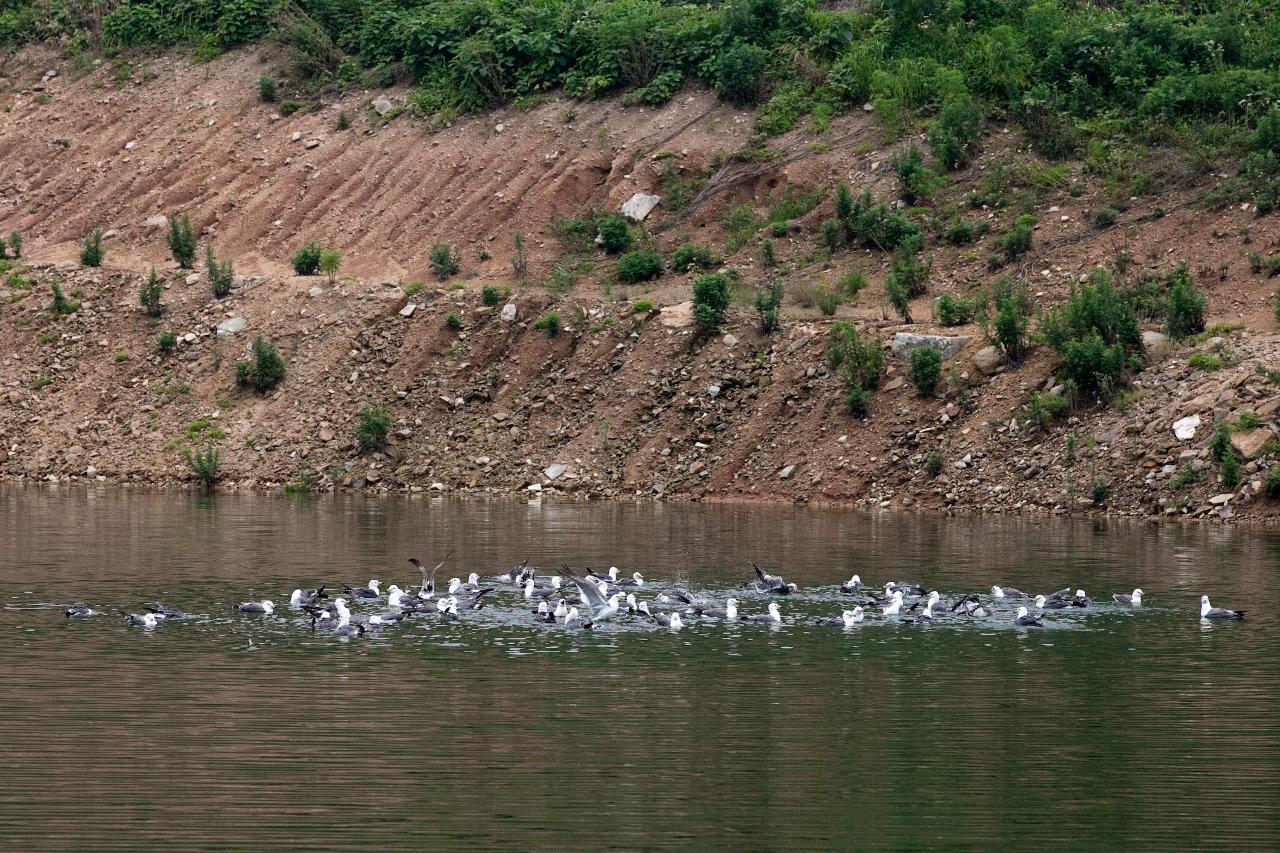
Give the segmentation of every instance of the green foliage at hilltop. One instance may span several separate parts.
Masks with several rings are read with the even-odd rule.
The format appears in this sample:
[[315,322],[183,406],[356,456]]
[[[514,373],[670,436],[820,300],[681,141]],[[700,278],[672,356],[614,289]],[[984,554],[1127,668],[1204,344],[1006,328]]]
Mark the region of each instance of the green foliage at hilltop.
[[[1215,122],[1251,128],[1280,96],[1280,28],[1272,0],[1224,0],[1212,3],[1062,0],[884,0],[844,11],[823,9],[816,0],[741,0],[677,3],[660,0],[115,0],[6,0],[0,10],[0,46],[91,32],[107,50],[187,44],[209,51],[272,37],[290,47],[300,73],[338,79],[365,69],[404,70],[419,84],[411,103],[421,111],[477,111],[535,93],[559,89],[579,99],[626,91],[649,104],[671,97],[683,81],[699,80],[736,103],[763,102],[770,132],[779,132],[808,112],[819,126],[834,112],[870,101],[886,120],[933,114],[955,99],[977,98],[982,107],[1020,122],[1041,152],[1060,157],[1078,150],[1081,133],[1117,132],[1127,127]],[[963,160],[965,137],[934,135],[950,166]],[[976,127],[971,111],[964,127]]]

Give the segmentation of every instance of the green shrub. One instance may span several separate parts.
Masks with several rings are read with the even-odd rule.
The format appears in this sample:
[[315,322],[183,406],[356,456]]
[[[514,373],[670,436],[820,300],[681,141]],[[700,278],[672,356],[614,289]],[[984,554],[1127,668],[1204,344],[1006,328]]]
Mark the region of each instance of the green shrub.
[[481,289],[482,304],[489,307],[496,307],[502,300],[502,293],[497,287],[490,285],[484,285]]
[[868,282],[864,273],[856,269],[851,269],[842,275],[837,281],[837,290],[848,299],[855,299],[860,291],[867,286]]
[[1169,488],[1175,490],[1180,490],[1190,485],[1203,481],[1205,477],[1204,473],[1188,463],[1180,466],[1175,475],[1169,480]]
[[764,334],[770,334],[777,329],[779,322],[779,312],[784,294],[784,289],[781,280],[775,279],[768,288],[757,292],[755,299],[755,307],[760,317],[761,329]]
[[1224,365],[1223,359],[1218,355],[1211,353],[1196,353],[1188,358],[1188,366],[1193,369],[1202,370],[1208,372],[1214,372],[1222,368]]
[[523,236],[521,231],[518,229],[514,232],[513,241],[513,253],[511,257],[511,262],[513,273],[517,278],[523,279],[527,273],[529,263],[528,254],[524,244]]
[[900,279],[891,274],[886,279],[885,285],[886,293],[892,306],[898,313],[904,323],[913,323],[909,308],[910,298]]
[[902,288],[910,299],[927,294],[927,284],[932,265],[931,261],[920,260],[919,255],[923,237],[917,233],[904,238],[895,249],[889,279],[895,280]]
[[285,365],[283,360],[275,346],[261,338],[256,338],[252,345],[253,360],[241,360],[235,363],[236,383],[242,387],[248,387],[261,394],[276,387],[285,377]]
[[681,274],[695,269],[707,271],[717,268],[722,261],[714,253],[710,247],[687,242],[679,246],[673,253],[671,259],[671,269]]
[[1250,430],[1258,428],[1262,425],[1261,420],[1256,413],[1247,410],[1240,413],[1234,428],[1237,430]]
[[340,252],[333,250],[326,249],[321,251],[318,267],[319,271],[325,274],[331,283],[336,281],[337,274],[340,268],[342,259]]
[[772,268],[777,266],[777,261],[773,240],[765,239],[760,242],[760,247],[763,263],[768,267]]
[[602,217],[597,224],[598,233],[600,237],[602,246],[609,254],[617,254],[628,250],[633,244],[633,239],[626,218],[616,214]]
[[848,388],[844,401],[851,415],[863,419],[869,416],[870,392],[860,385],[853,385]]
[[1280,465],[1272,467],[1266,474],[1264,487],[1267,495],[1274,499],[1280,499]]
[[788,184],[782,193],[772,202],[769,213],[769,221],[772,225],[783,224],[784,228],[782,233],[774,236],[786,236],[785,222],[798,219],[806,215],[820,204],[826,193],[821,189],[804,190]]
[[647,299],[636,299],[632,305],[632,312],[635,314],[648,314],[654,311],[653,303]]
[[1027,284],[1023,281],[1016,282],[1007,275],[996,280],[990,289],[980,294],[976,308],[976,316],[989,342],[999,347],[1008,361],[1016,364],[1024,358],[1028,350],[1027,334],[1033,307]]
[[230,259],[219,262],[216,258],[211,243],[206,248],[206,265],[212,292],[215,298],[225,298],[231,291],[235,278],[233,265]]
[[9,253],[13,259],[18,259],[22,257],[23,240],[20,234],[15,231],[10,234],[8,243],[9,247]]
[[1231,490],[1239,486],[1241,461],[1239,456],[1232,447],[1224,455],[1220,464],[1220,473],[1223,485]]
[[760,227],[761,223],[754,210],[750,204],[744,203],[735,207],[730,213],[725,222],[725,238],[726,248],[730,253],[735,252],[748,242]]
[[948,170],[958,169],[968,163],[970,146],[980,136],[982,116],[978,105],[966,94],[958,94],[947,99],[939,113],[937,120],[929,125],[926,136],[930,148],[935,158]]
[[949,243],[957,246],[970,245],[977,241],[986,230],[986,223],[975,224],[964,220],[958,220],[948,227],[946,238]]
[[140,288],[140,301],[148,316],[155,317],[162,316],[164,309],[161,300],[163,289],[163,284],[152,267],[147,278],[143,282]]
[[618,266],[618,277],[620,281],[627,283],[634,283],[653,279],[658,277],[662,274],[663,264],[661,256],[655,252],[642,250],[628,252],[620,258]]
[[830,289],[822,284],[818,284],[815,289],[815,295],[816,303],[822,315],[829,317],[834,315],[842,301],[838,290]]
[[1093,221],[1094,225],[1100,228],[1110,227],[1115,224],[1118,214],[1113,207],[1105,206],[1094,211],[1093,216]]
[[175,214],[171,214],[168,218],[168,227],[167,244],[174,259],[182,269],[190,269],[194,267],[197,247],[197,241],[187,215],[183,214],[180,218]]
[[542,315],[533,325],[533,330],[545,331],[548,337],[555,337],[561,332],[561,318],[559,313],[555,311],[550,311]]
[[102,244],[103,232],[102,228],[97,228],[84,238],[80,255],[80,261],[83,266],[95,268],[100,266],[105,257],[106,252]]
[[694,280],[692,290],[695,317],[705,334],[715,332],[721,325],[730,301],[727,278],[720,274],[711,274],[701,276]]
[[923,157],[917,145],[911,141],[906,149],[891,156],[891,164],[898,179],[901,196],[909,203],[913,203],[917,200],[928,195],[930,191],[930,176],[924,165]]
[[942,471],[944,462],[942,453],[940,449],[935,447],[927,451],[924,458],[924,463],[927,473],[932,477],[936,477],[940,475]]
[[768,51],[756,45],[740,41],[722,51],[715,61],[714,75],[716,92],[722,99],[741,105],[752,103],[758,98],[769,59]]
[[219,450],[215,444],[210,444],[205,451],[193,450],[188,448],[183,450],[183,455],[192,471],[205,487],[212,487],[219,478]]
[[846,185],[840,184],[837,189],[837,221],[843,241],[878,248],[884,251],[892,251],[908,239],[920,235],[919,229],[904,216],[891,208],[884,202],[874,203],[868,189],[856,198],[852,198]]
[[1109,484],[1107,480],[1101,477],[1095,476],[1091,485],[1091,497],[1094,503],[1099,505],[1105,502],[1109,492]]
[[292,257],[291,264],[296,274],[302,276],[315,275],[319,269],[323,249],[317,242],[308,242],[298,249]]
[[1046,431],[1051,421],[1063,415],[1068,410],[1068,403],[1066,399],[1056,394],[1046,392],[1032,394],[1022,411],[1022,421],[1030,426],[1042,431]]
[[1006,261],[1013,261],[1025,254],[1032,248],[1035,218],[1027,213],[1018,217],[1014,225],[999,239],[998,244]]
[[54,280],[51,284],[53,299],[51,306],[52,311],[57,317],[66,316],[78,310],[80,306],[79,302],[68,299],[63,292],[58,282]]
[[950,294],[944,294],[937,299],[938,318],[943,326],[950,327],[968,324],[973,321],[975,313],[974,301],[960,297],[954,297]]
[[382,405],[374,407],[365,406],[361,409],[359,422],[355,430],[355,436],[361,453],[385,448],[392,420]]
[[932,396],[935,390],[941,374],[942,357],[940,352],[930,347],[921,347],[911,351],[909,377],[919,397],[924,398]]
[[437,242],[432,245],[429,257],[431,267],[438,280],[444,281],[460,272],[461,260],[461,250],[447,242]]
[[1103,270],[1097,270],[1091,282],[1077,288],[1073,286],[1067,302],[1047,313],[1041,325],[1041,335],[1062,359],[1064,376],[1076,394],[1098,401],[1108,401],[1142,351],[1141,334],[1133,307],[1123,301],[1113,288],[1110,274]]
[[1228,453],[1235,452],[1230,439],[1230,426],[1222,421],[1215,426],[1215,431],[1208,443],[1208,448],[1215,461],[1221,465]]
[[860,335],[855,325],[850,322],[837,320],[832,323],[832,338],[827,351],[828,361],[832,368],[840,370],[848,386],[874,389],[879,387],[885,372],[885,358],[883,344],[879,338]]
[[177,334],[173,331],[166,331],[159,334],[157,341],[159,352],[166,354],[172,353],[176,349],[177,343]]
[[461,329],[462,325],[462,321],[456,313],[452,312],[447,312],[444,318],[444,322],[447,328],[454,331]]
[[1196,289],[1192,282],[1192,277],[1184,261],[1170,277],[1167,303],[1166,328],[1171,338],[1178,340],[1203,332],[1205,326],[1204,311],[1206,300],[1204,294]]

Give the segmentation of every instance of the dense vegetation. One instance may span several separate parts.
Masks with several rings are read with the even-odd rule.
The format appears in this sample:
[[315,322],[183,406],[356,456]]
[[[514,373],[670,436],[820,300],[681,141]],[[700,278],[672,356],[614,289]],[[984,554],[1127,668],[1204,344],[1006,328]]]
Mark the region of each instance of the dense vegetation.
[[[1107,4],[1061,0],[881,0],[847,11],[820,9],[814,0],[745,0],[677,4],[651,0],[402,0],[391,2],[332,0],[65,0],[9,0],[0,12],[0,46],[65,35],[81,50],[96,40],[108,51],[188,44],[210,57],[222,49],[270,37],[289,48],[294,85],[364,85],[409,76],[418,84],[410,103],[423,114],[475,111],[556,89],[584,99],[625,91],[629,102],[662,103],[692,79],[702,81],[736,103],[762,102],[761,130],[778,133],[808,114],[820,128],[833,113],[869,102],[887,122],[938,113],[926,136],[934,154],[947,169],[963,164],[980,119],[970,99],[1021,124],[1041,153],[1060,157],[1079,149],[1083,136],[1138,129],[1146,138],[1184,124],[1223,125],[1241,139],[1280,97],[1280,29],[1271,0],[1224,0],[1220,3],[1120,2]],[[1269,138],[1255,141],[1261,155],[1250,165],[1260,183],[1276,180]]]

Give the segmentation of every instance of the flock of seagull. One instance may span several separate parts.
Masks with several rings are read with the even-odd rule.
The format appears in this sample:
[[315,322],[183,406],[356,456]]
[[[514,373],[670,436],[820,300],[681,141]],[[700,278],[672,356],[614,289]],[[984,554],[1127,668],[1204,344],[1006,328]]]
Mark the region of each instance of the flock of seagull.
[[[674,584],[656,589],[638,571],[622,578],[616,566],[603,575],[588,569],[584,576],[563,565],[555,575],[539,576],[526,560],[494,578],[496,585],[482,586],[479,574],[472,571],[467,580],[451,578],[445,591],[437,595],[436,576],[449,556],[430,570],[417,558],[408,560],[423,575],[420,589],[411,592],[391,583],[385,592],[376,578],[363,587],[342,586],[346,594],[331,599],[326,587],[293,589],[287,606],[310,617],[313,630],[343,637],[360,636],[420,615],[458,621],[464,612],[481,610],[493,603],[498,584],[514,587],[534,620],[572,630],[588,630],[615,617],[632,619],[664,629],[680,630],[688,619],[752,622],[779,625],[784,622],[778,600],[770,600],[763,613],[740,613],[738,598],[729,595],[722,605]],[[1083,590],[1069,587],[1047,594],[1032,595],[1010,587],[993,586],[987,600],[972,592],[944,605],[939,592],[908,581],[889,581],[881,587],[866,586],[857,573],[839,586],[839,594],[861,601],[836,615],[818,619],[815,624],[852,629],[877,610],[883,620],[928,624],[940,619],[975,619],[1008,618],[1016,628],[1042,628],[1047,611],[1091,607],[1094,603]],[[775,599],[797,594],[798,586],[753,564],[756,578],[740,585],[742,592]],[[167,621],[194,617],[162,603],[153,603],[141,613],[118,611],[130,625],[152,630]],[[1243,620],[1246,611],[1213,607],[1207,595],[1201,597],[1200,616],[1203,620]],[[242,614],[272,616],[277,610],[273,600],[243,601],[233,607]],[[1115,603],[1132,609],[1142,607],[1144,593],[1140,588],[1110,596]],[[65,611],[67,617],[90,617],[104,614],[84,603],[76,603]],[[355,615],[351,604],[378,606],[379,612]]]

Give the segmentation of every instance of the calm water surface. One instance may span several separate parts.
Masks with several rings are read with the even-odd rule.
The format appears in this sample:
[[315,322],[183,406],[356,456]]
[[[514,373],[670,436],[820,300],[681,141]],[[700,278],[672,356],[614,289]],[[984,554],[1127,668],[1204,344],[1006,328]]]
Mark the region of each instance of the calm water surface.
[[[926,519],[789,508],[182,496],[73,491],[0,491],[0,849],[346,849],[885,849],[1278,849],[1280,842],[1280,633],[1275,625],[1280,534],[1260,529],[1170,528],[1046,521]],[[452,548],[446,574],[495,574],[527,556],[535,565],[616,566],[722,597],[759,561],[801,584],[801,594],[782,601],[785,626],[695,624],[675,633],[620,619],[590,633],[534,624],[510,587],[494,594],[495,606],[450,625],[426,616],[363,639],[320,637],[286,607],[269,619],[232,613],[231,602],[264,596],[282,604],[296,585],[417,581],[405,557],[436,561]],[[876,613],[850,632],[811,624],[850,605],[833,587],[856,570],[871,583],[903,577],[942,591],[944,600],[1000,582],[1035,592],[1080,585],[1099,601],[1141,585],[1148,605],[1135,613],[1113,605],[1049,614],[1045,630],[1015,630],[1005,609],[989,620],[943,620],[932,626],[886,622]],[[131,630],[116,616],[69,621],[61,610],[74,601],[135,611],[157,599],[208,618]],[[1244,623],[1201,625],[1197,597],[1207,591],[1216,604],[1254,611]],[[763,612],[764,598],[739,594],[745,612]]]

